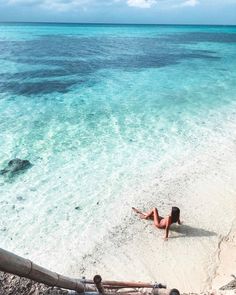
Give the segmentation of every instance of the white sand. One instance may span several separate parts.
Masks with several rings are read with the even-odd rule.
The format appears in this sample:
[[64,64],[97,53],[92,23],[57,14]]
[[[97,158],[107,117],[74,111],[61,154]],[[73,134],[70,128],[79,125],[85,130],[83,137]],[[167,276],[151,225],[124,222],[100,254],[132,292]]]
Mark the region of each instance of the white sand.
[[[134,198],[121,199],[111,214],[111,218],[120,217],[122,221],[120,225],[113,228],[109,232],[92,251],[79,260],[77,265],[82,265],[79,269],[76,265],[69,270],[78,276],[83,270],[86,277],[91,277],[98,272],[103,278],[117,280],[150,281],[165,283],[170,287],[177,287],[183,292],[197,292],[210,290],[223,282],[219,282],[218,276],[225,275],[225,283],[230,281],[230,275],[235,268],[235,264],[230,265],[230,255],[228,251],[235,251],[235,238],[228,240],[236,217],[236,153],[235,144],[231,142],[222,143],[217,151],[211,150],[200,155],[196,155],[179,165],[149,183],[145,189]],[[172,205],[178,205],[181,209],[182,226],[173,225],[168,242],[163,241],[164,231],[158,230],[153,227],[151,221],[140,220],[131,210],[131,206],[135,206],[141,209],[149,209],[156,205],[162,215],[168,214]],[[121,212],[116,208],[124,208]],[[99,232],[99,224],[96,228]],[[221,266],[224,260],[226,264]]]
[[228,284],[233,279],[232,275],[236,276],[236,228],[234,224],[234,228],[232,230],[229,235],[222,239],[222,241],[220,245],[220,253],[219,257],[220,263],[217,268],[216,270],[215,277],[213,280],[213,289],[216,290],[223,286]]

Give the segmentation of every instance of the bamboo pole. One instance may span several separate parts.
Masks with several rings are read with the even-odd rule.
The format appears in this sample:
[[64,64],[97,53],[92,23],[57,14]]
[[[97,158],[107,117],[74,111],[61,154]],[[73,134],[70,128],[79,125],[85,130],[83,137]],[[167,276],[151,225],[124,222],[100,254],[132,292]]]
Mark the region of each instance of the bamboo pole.
[[105,291],[102,283],[102,279],[100,275],[95,275],[93,280],[97,288],[99,293],[103,295],[105,294]]
[[[155,284],[140,282],[130,282],[112,281],[103,281],[103,284],[104,288],[108,288],[108,286],[124,287],[129,288],[154,288],[155,286]],[[94,284],[94,281],[92,280],[85,280],[84,282],[87,284]]]
[[45,284],[51,286],[55,286],[61,288],[75,291],[79,293],[90,292],[96,292],[96,288],[90,286],[86,286],[86,284],[96,284],[98,290],[100,294],[107,295],[143,295],[147,294],[150,295],[150,292],[132,291],[126,291],[116,292],[114,293],[110,290],[128,288],[146,288],[153,289],[152,295],[165,294],[169,294],[170,290],[163,290],[160,294],[160,289],[156,287],[156,284],[145,283],[141,282],[131,282],[109,281],[102,281],[101,276],[97,275],[94,278],[94,280],[90,280],[82,279],[84,280],[73,279],[59,274],[55,272],[53,272],[34,263],[28,259],[23,258],[19,256],[0,248],[0,271],[6,272],[33,280],[37,282]]
[[69,278],[70,277],[63,276],[55,272],[53,272],[34,263],[28,259],[26,259],[12,253],[0,248],[0,270],[6,272],[16,275],[25,277],[32,280],[51,286],[55,286],[61,288],[77,291],[78,293],[82,293],[86,291],[92,292],[97,290],[92,287],[86,287],[81,280]]

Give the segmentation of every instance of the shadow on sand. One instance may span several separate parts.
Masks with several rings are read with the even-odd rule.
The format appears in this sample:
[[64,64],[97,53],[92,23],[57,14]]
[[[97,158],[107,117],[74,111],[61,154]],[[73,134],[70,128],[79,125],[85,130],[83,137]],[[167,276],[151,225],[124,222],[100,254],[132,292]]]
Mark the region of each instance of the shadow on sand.
[[217,234],[217,233],[200,228],[198,228],[183,224],[184,225],[178,226],[172,226],[170,230],[173,232],[178,233],[178,234],[179,235],[170,237],[171,238],[189,237],[205,237],[216,236]]

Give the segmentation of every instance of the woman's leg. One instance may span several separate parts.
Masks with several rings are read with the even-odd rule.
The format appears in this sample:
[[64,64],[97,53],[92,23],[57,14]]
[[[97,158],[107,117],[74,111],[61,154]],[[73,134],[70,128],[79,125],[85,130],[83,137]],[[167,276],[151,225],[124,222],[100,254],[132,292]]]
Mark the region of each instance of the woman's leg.
[[155,208],[153,209],[154,219],[154,225],[159,228],[160,226],[160,221],[161,219],[158,213],[158,212],[157,208]]
[[150,212],[144,213],[145,217],[145,219],[154,219],[154,209],[156,208],[153,208]]
[[141,212],[141,211],[133,207],[132,208],[134,211],[135,212],[139,214],[141,219],[150,219],[148,218],[152,219],[153,218],[153,214],[154,214],[152,209],[150,212],[144,213],[146,212]]
[[163,218],[160,216],[159,215],[157,208],[153,208],[150,212],[144,213],[146,212],[142,212],[137,209],[133,207],[132,208],[135,212],[139,214],[141,219],[153,219],[154,221],[154,225],[158,228],[162,228],[160,222]]

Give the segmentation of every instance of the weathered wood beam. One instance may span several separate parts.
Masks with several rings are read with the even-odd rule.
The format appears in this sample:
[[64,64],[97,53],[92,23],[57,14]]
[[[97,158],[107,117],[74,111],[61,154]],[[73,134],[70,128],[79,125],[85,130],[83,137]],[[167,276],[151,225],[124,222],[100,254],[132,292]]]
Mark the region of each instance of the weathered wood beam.
[[25,277],[32,280],[51,286],[55,286],[61,288],[72,290],[76,291],[80,293],[87,291],[92,292],[97,290],[90,286],[86,288],[81,280],[70,278],[51,271],[34,263],[28,259],[26,259],[12,253],[0,248],[0,270],[9,273],[16,275]]
[[[61,288],[75,291],[79,293],[90,292],[96,292],[95,294],[97,295],[96,289],[94,286],[87,286],[85,285],[95,284],[99,293],[103,295],[151,295],[169,294],[170,290],[162,290],[157,288],[156,284],[145,283],[141,282],[131,282],[109,281],[102,281],[101,276],[97,275],[94,278],[94,280],[88,280],[84,279],[80,280],[67,277],[51,271],[34,263],[28,259],[23,258],[19,256],[0,248],[0,271],[9,273],[30,279],[31,280],[51,286],[55,286]],[[125,290],[117,292],[118,289],[124,289],[141,288],[152,289],[152,291],[136,291],[138,290],[131,291]],[[114,289],[116,290],[114,293]]]
[[[130,288],[154,288],[155,286],[155,284],[146,283],[140,282],[130,282],[112,281],[102,281],[104,287],[109,288],[109,286],[123,287]],[[94,284],[94,281],[92,280],[85,280],[85,283],[88,284]]]

